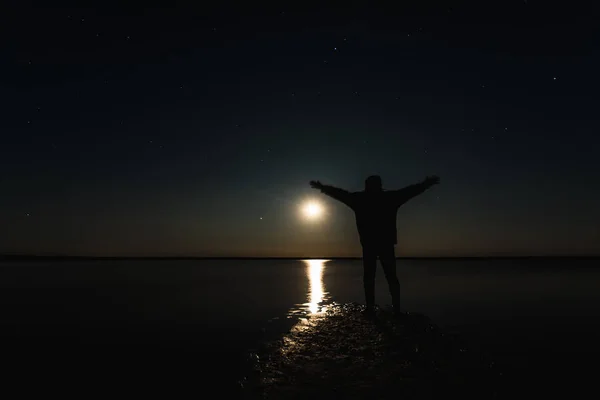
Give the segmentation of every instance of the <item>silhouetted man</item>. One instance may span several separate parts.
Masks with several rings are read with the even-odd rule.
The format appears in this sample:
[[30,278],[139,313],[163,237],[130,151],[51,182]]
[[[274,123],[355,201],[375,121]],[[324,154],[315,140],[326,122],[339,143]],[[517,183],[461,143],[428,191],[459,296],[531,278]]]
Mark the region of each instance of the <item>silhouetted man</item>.
[[440,179],[436,176],[430,176],[420,183],[411,185],[399,190],[383,191],[381,177],[374,175],[368,177],[365,182],[365,191],[351,192],[315,181],[310,182],[311,187],[315,188],[350,207],[355,213],[357,227],[363,251],[363,258],[364,274],[363,279],[366,301],[366,311],[369,315],[374,313],[375,278],[377,258],[380,259],[389,287],[395,314],[400,315],[400,287],[396,272],[395,257],[395,246],[397,242],[396,216],[398,208],[412,198],[422,193],[433,185],[439,183]]

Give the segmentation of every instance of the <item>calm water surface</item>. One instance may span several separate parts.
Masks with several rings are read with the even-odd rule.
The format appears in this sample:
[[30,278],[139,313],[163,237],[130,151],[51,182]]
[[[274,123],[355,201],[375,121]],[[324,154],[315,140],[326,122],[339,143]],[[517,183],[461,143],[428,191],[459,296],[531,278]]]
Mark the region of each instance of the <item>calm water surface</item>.
[[[268,334],[280,332],[300,316],[324,310],[332,302],[363,302],[361,261],[321,260],[250,260],[244,261],[214,260],[208,261],[112,261],[25,263],[0,263],[0,326],[6,361],[20,377],[33,375],[32,364],[45,371],[60,369],[59,358],[70,365],[63,374],[73,374],[77,364],[96,376],[106,374],[106,379],[131,379],[131,369],[147,369],[159,375],[168,371],[183,371],[176,374],[180,382],[225,382],[239,372],[240,357]],[[424,313],[440,326],[460,332],[521,368],[540,368],[547,358],[567,364],[584,355],[589,358],[600,354],[597,338],[600,334],[600,271],[595,260],[517,261],[452,261],[398,260],[398,273],[401,283],[403,308],[408,311]],[[382,306],[390,303],[383,271],[378,268],[376,300]]]

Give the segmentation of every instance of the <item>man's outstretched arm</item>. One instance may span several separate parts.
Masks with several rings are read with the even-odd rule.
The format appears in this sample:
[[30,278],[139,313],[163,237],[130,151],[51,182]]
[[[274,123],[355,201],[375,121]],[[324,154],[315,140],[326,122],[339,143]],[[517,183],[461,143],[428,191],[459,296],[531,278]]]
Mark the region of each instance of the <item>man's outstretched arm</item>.
[[346,190],[329,185],[325,185],[318,181],[310,181],[311,188],[319,189],[323,193],[351,207],[352,207],[352,194]]
[[397,205],[399,206],[416,196],[419,195],[434,185],[440,183],[440,178],[434,175],[426,177],[422,182],[408,186],[399,190],[393,191],[396,201]]

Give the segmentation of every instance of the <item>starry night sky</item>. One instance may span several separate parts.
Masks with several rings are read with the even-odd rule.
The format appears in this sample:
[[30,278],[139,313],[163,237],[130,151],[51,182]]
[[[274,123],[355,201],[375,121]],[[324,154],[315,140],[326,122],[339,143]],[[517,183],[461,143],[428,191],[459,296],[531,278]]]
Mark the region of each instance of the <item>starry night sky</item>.
[[[199,256],[357,256],[361,254],[352,210],[308,187],[312,179],[354,191],[363,189],[366,176],[380,173],[385,188],[394,189],[421,181],[426,175],[439,174],[442,183],[401,207],[398,213],[398,256],[600,254],[599,72],[598,6],[538,1],[433,2],[424,0],[393,8],[368,6],[368,2],[347,2],[345,7],[282,6],[255,9],[255,2],[208,7],[178,2],[178,8],[152,7],[152,3],[112,6],[108,1],[82,8],[70,8],[14,1],[0,18],[3,39],[0,86],[2,113],[0,121],[0,252],[33,254]],[[326,207],[327,215],[316,223],[300,219],[297,208],[305,199],[317,199]]]

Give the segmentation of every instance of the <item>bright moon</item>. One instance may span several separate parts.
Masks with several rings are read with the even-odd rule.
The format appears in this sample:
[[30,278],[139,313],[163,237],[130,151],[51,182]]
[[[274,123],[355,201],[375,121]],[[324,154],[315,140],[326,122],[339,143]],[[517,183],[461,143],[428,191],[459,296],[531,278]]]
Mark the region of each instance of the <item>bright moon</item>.
[[323,207],[318,203],[314,201],[311,201],[306,203],[303,207],[303,213],[307,219],[316,219],[323,214]]

